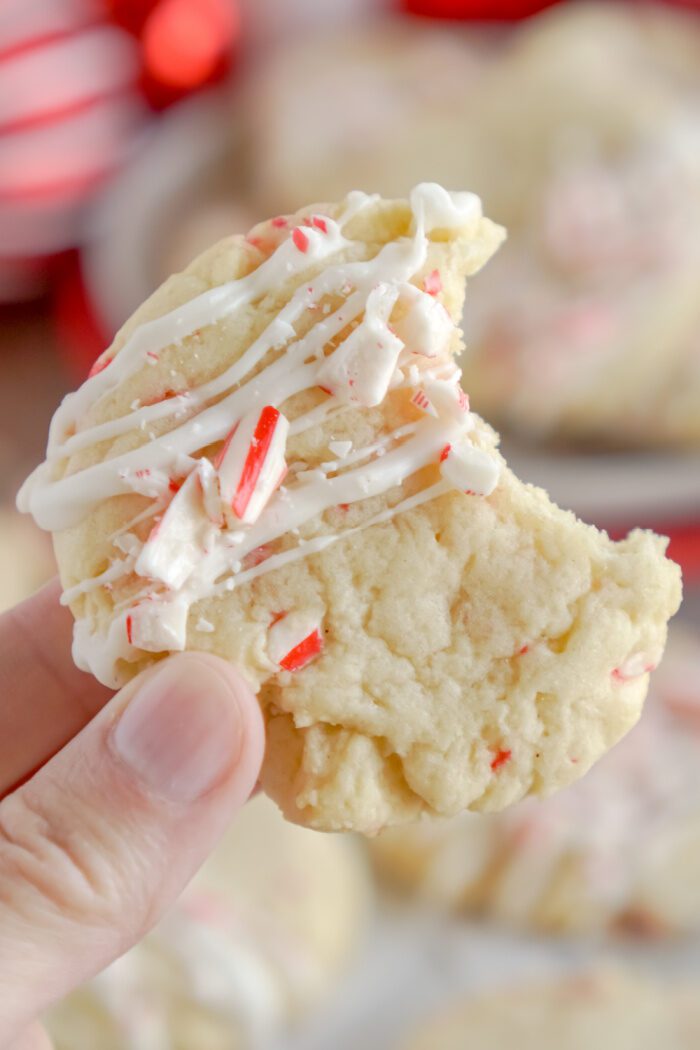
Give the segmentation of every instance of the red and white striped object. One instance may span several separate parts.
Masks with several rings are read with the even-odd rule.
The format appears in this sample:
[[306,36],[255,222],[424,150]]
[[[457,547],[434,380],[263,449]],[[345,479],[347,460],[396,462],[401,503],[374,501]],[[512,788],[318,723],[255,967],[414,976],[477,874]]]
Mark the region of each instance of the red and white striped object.
[[459,424],[468,424],[469,401],[467,396],[458,383],[441,380],[426,380],[422,387],[417,389],[412,399],[412,403],[421,410],[432,416],[450,420]]
[[268,655],[273,664],[287,671],[299,671],[321,653],[324,644],[319,617],[315,613],[301,612],[287,613],[277,618],[269,628],[267,642]]
[[150,652],[183,651],[186,644],[188,609],[187,602],[176,599],[171,601],[160,601],[156,599],[146,599],[130,609],[126,617],[125,627],[129,644],[139,649]]
[[[148,118],[139,90],[140,62],[137,41],[109,22],[106,11],[95,0],[4,0],[0,7],[0,227],[3,232],[0,254],[0,268],[16,271],[26,259],[43,259],[78,243],[82,205],[123,162]],[[11,298],[16,292],[10,280],[0,283],[0,298]],[[42,278],[40,272],[33,279],[38,289]]]
[[440,470],[443,477],[454,488],[465,493],[488,496],[493,492],[497,484],[500,472],[498,464],[491,454],[475,447],[466,441],[460,441],[454,444],[446,446],[440,457]]
[[202,559],[213,524],[206,512],[203,496],[203,487],[210,484],[209,475],[213,475],[213,467],[206,459],[201,459],[171,500],[160,521],[155,524],[135,563],[135,572],[144,577],[159,581],[174,589],[182,587]]
[[275,490],[281,484],[286,472],[285,451],[289,422],[274,406],[268,405],[261,410],[254,410],[243,417],[228,436],[217,462],[217,469],[222,500],[242,523],[251,524],[257,520]]
[[638,652],[631,655],[618,667],[612,670],[612,677],[618,682],[625,682],[633,680],[653,671],[656,667],[659,661],[659,657],[652,657],[648,652]]

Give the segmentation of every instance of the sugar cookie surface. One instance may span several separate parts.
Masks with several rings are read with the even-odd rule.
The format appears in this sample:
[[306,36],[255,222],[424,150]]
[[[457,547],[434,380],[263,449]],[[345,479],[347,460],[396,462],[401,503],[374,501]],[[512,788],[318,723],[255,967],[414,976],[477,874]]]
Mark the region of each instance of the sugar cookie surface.
[[700,901],[696,890],[700,873],[700,787],[696,773],[700,759],[700,636],[681,624],[672,626],[663,663],[653,678],[643,715],[636,728],[583,779],[545,802],[533,798],[500,814],[486,816],[466,813],[449,820],[426,820],[386,831],[371,842],[378,870],[390,881],[435,904],[467,910],[526,928],[587,935],[597,931],[654,938],[697,931],[700,926]]
[[518,482],[500,458],[495,433],[469,409],[455,364],[465,279],[495,251],[503,232],[481,216],[479,198],[423,183],[403,202],[352,194],[345,202],[271,220],[242,237],[225,239],[157,291],[126,325],[82,389],[65,402],[53,422],[47,462],[27,484],[19,500],[54,536],[66,597],[76,618],[75,658],[104,681],[115,686],[167,652],[185,648],[214,652],[236,663],[258,690],[269,732],[262,784],[290,819],[322,829],[355,829],[370,833],[428,812],[449,815],[468,808],[499,809],[530,793],[547,794],[577,778],[634,724],[680,596],[678,568],[663,557],[665,542],[640,531],[618,544],[551,504],[544,492]]

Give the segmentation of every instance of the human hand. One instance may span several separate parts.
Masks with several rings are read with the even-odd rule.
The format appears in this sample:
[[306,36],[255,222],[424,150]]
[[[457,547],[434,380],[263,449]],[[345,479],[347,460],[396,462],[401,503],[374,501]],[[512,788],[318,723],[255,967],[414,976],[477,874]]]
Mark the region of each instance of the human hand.
[[0,1048],[39,1050],[51,1045],[35,1018],[44,1009],[122,954],[149,930],[193,876],[255,785],[265,745],[262,719],[255,695],[232,666],[210,655],[190,653],[173,656],[146,671],[114,695],[74,667],[70,654],[71,616],[58,602],[59,588],[54,582],[0,619]]

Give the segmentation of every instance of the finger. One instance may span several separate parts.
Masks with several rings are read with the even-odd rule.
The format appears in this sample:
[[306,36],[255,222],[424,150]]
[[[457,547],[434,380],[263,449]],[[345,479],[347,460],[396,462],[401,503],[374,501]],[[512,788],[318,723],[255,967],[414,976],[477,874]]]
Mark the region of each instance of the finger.
[[38,1022],[26,1030],[15,1040],[7,1047],[7,1050],[53,1050],[53,1045],[45,1029]]
[[0,803],[0,1034],[21,1032],[40,1011],[114,959],[144,935],[195,872],[256,783],[263,752],[262,714],[253,693],[231,666],[213,656],[189,653],[170,658],[128,684],[86,728],[28,782]]
[[112,694],[93,679],[76,668],[71,658],[72,618],[70,612],[59,605],[60,587],[56,579],[25,602],[0,616],[0,739],[2,743],[0,754],[0,797],[38,767],[75,735],[106,702]]

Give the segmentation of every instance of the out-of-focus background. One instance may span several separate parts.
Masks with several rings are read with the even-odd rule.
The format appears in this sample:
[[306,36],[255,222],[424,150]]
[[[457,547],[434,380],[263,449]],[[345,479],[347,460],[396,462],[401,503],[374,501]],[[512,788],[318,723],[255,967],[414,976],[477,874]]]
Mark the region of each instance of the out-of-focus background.
[[685,574],[686,600],[641,723],[583,782],[547,803],[529,802],[502,816],[473,816],[386,833],[369,844],[286,826],[264,799],[253,803],[171,916],[146,943],[57,1010],[50,1021],[59,1050],[346,1050],[553,1048],[700,1050],[700,274],[700,1],[356,0],[2,0],[0,21],[0,607],[19,600],[53,572],[48,542],[11,508],[17,486],[42,455],[49,418],[62,394],[79,383],[124,320],[157,285],[217,238],[312,201],[335,200],[354,187],[399,196],[421,179],[481,193],[487,214],[509,227],[509,241],[467,291],[464,383],[474,408],[501,429],[505,453],[522,478],[545,485],[558,502],[619,536],[640,524],[664,532]]

